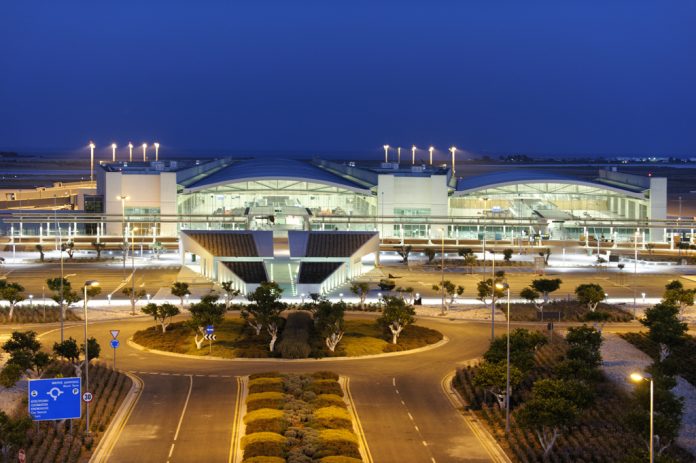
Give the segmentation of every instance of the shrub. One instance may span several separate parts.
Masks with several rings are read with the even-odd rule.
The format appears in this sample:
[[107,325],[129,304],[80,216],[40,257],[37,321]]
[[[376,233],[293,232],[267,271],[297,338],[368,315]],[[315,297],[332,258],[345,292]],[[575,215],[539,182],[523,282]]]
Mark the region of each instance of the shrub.
[[282,335],[282,338],[279,344],[278,349],[283,358],[307,358],[311,351],[311,347],[308,342],[313,325],[312,317],[309,313],[302,311],[289,313]]
[[246,400],[247,408],[248,411],[252,411],[264,408],[271,408],[278,409],[282,408],[285,401],[285,394],[278,392],[265,392],[259,393],[249,394]]
[[16,364],[11,363],[7,363],[4,368],[0,371],[0,385],[9,388],[13,387],[22,376],[22,367]]
[[327,407],[331,406],[336,407],[348,408],[345,402],[340,396],[332,394],[320,394],[315,398],[314,405],[318,408]]
[[243,420],[246,425],[246,433],[251,434],[261,432],[272,432],[280,434],[284,433],[287,428],[288,424],[287,420],[284,417],[284,412],[280,410],[276,409],[263,408],[249,412],[245,415]]
[[360,458],[360,454],[358,448],[358,440],[354,433],[350,431],[342,429],[331,429],[319,431],[319,443],[320,449],[317,456],[322,457],[337,455]]
[[243,460],[243,463],[285,463],[286,461],[283,457],[267,456],[257,456],[253,457]]
[[343,397],[343,391],[339,383],[333,380],[323,379],[321,380],[317,380],[310,384],[309,389],[310,390],[318,395],[327,394],[333,394],[338,396]]
[[319,371],[312,374],[312,378],[317,379],[330,379],[338,382],[339,376],[337,373],[331,371]]
[[327,457],[321,458],[320,463],[361,463],[364,461],[361,459],[343,456],[329,456]]
[[330,406],[327,407],[320,408],[314,411],[314,418],[319,425],[326,428],[337,429],[352,429],[352,422],[349,414],[345,408]]
[[283,383],[282,378],[263,378],[257,378],[250,380],[248,385],[249,393],[278,392],[283,392]]
[[285,453],[284,448],[287,439],[279,434],[271,432],[261,432],[250,434],[243,437],[241,441],[241,446],[244,451],[244,455],[245,459],[260,456],[265,456],[284,457]]

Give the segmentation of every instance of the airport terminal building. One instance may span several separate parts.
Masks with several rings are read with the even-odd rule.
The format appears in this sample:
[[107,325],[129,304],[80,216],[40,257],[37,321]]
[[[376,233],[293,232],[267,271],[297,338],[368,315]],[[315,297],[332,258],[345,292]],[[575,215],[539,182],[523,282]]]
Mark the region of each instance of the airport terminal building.
[[221,159],[207,162],[185,163],[173,161],[119,163],[102,163],[97,170],[96,202],[101,202],[102,212],[108,219],[100,231],[106,235],[116,235],[138,223],[140,232],[163,236],[175,236],[182,230],[264,230],[282,236],[293,230],[375,231],[382,239],[439,238],[443,234],[450,239],[512,239],[542,235],[546,239],[581,239],[592,236],[620,241],[632,241],[638,229],[643,240],[664,241],[669,226],[654,226],[666,220],[667,179],[638,176],[610,170],[599,170],[595,179],[589,180],[549,172],[519,169],[457,178],[448,166],[387,163],[367,166],[316,159],[310,160],[252,158],[248,159]]

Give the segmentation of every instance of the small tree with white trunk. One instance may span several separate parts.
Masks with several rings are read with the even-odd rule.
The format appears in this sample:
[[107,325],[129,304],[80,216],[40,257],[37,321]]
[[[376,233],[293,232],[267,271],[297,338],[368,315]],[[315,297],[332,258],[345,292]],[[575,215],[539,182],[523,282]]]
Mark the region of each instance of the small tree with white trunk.
[[156,323],[161,324],[162,333],[165,333],[167,328],[171,323],[172,318],[180,313],[179,308],[172,304],[166,303],[160,304],[150,303],[141,309],[143,313],[152,316]]
[[[210,325],[214,326],[220,324],[224,318],[225,309],[223,305],[209,302],[210,301],[202,301],[202,302],[190,305],[191,319],[190,323],[195,332],[195,336],[194,341],[198,350],[201,348],[205,339],[205,330],[206,326]],[[201,336],[199,340],[199,332]]]
[[238,296],[241,294],[240,290],[233,288],[233,281],[226,281],[221,283],[221,286],[225,293],[225,304],[226,310],[229,310],[230,305],[233,298]]
[[441,292],[443,302],[443,306],[444,310],[449,310],[450,306],[453,305],[457,297],[459,297],[463,295],[465,288],[461,285],[456,285],[449,280],[445,280],[440,284],[436,284],[431,287],[435,291]]
[[575,291],[577,300],[588,308],[590,312],[594,312],[601,301],[605,299],[605,293],[603,288],[599,285],[594,283],[582,284],[576,287]]
[[378,319],[378,323],[390,331],[392,338],[392,343],[397,344],[398,338],[404,329],[415,321],[414,317],[415,313],[414,307],[408,304],[400,297],[388,296],[384,296],[383,301],[382,316]]
[[359,297],[360,302],[359,302],[361,311],[365,309],[364,305],[369,291],[369,284],[366,282],[354,282],[351,286],[351,291]]
[[314,321],[316,329],[324,339],[327,347],[333,353],[336,347],[343,338],[345,325],[344,316],[346,304],[342,301],[334,304],[324,298],[317,302],[314,314]]
[[250,303],[242,309],[241,315],[255,331],[257,336],[261,333],[261,329],[265,328],[270,337],[269,350],[272,352],[277,341],[281,318],[280,315],[285,308],[285,304],[280,301],[283,291],[276,282],[262,282],[256,290],[247,296]]

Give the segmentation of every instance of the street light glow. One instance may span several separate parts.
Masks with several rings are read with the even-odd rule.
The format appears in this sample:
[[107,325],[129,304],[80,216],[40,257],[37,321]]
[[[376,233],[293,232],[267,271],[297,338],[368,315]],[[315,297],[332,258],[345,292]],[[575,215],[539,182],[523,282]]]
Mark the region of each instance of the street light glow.
[[147,143],[143,143],[142,145],[143,151],[143,161],[145,161],[147,160],[146,155],[147,145],[148,147]]
[[433,161],[433,155],[434,147],[432,146],[430,146],[428,152],[429,150],[429,164],[432,165]]
[[385,163],[389,162],[388,161],[388,151],[390,147],[389,145],[385,144],[383,146],[385,153]]
[[155,161],[158,161],[158,151],[160,146],[161,145],[157,142],[154,143],[156,157]]
[[416,149],[417,149],[415,145],[412,145],[411,149],[412,153],[412,165],[415,165],[415,157]]
[[452,173],[454,174],[456,171],[455,162],[455,158],[456,148],[457,147],[453,146],[449,148],[452,154]]

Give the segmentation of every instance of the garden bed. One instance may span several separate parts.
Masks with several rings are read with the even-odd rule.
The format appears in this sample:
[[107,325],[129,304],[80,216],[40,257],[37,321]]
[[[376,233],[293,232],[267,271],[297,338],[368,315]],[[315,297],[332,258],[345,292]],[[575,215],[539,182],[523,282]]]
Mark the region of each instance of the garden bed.
[[353,420],[350,404],[345,398],[345,393],[337,374],[330,372],[318,372],[311,374],[281,374],[273,372],[250,375],[247,385],[246,407],[239,446],[243,450],[243,463],[300,463],[307,462],[336,463],[359,463],[364,461],[360,441],[356,433],[357,425]]
[[[206,341],[201,349],[196,349],[193,330],[184,322],[173,323],[164,334],[158,326],[136,332],[133,336],[133,341],[145,348],[198,356],[213,356],[225,358],[272,358],[279,357],[277,342],[275,352],[270,352],[268,346],[269,339],[264,330],[258,337],[245,323],[242,319],[228,317],[215,328],[216,341],[212,342],[212,348]],[[443,339],[441,332],[415,325],[407,326],[399,338],[397,344],[391,344],[390,338],[375,321],[357,320],[345,320],[345,334],[333,353],[328,349],[323,339],[313,330],[309,339],[310,352],[308,356],[312,358],[333,357],[351,357],[378,354],[415,349],[436,343]]]
[[[558,321],[557,317],[552,316],[549,312],[561,312],[561,321],[587,321],[587,315],[589,311],[585,306],[575,301],[552,301],[544,305],[545,321]],[[539,321],[539,312],[533,304],[529,303],[513,303],[510,308],[511,318],[512,321]],[[625,309],[616,305],[600,303],[595,311],[609,314],[608,322],[628,322],[633,320],[633,315]],[[505,305],[499,301],[498,307],[505,312],[507,310]]]
[[[455,387],[467,404],[467,408],[478,418],[497,441],[511,460],[515,462],[605,462],[638,461],[630,459],[637,449],[644,449],[645,443],[638,435],[627,428],[626,419],[632,404],[630,397],[604,378],[600,378],[595,387],[596,401],[582,413],[577,423],[565,432],[561,433],[555,445],[546,458],[534,432],[519,425],[517,419],[517,413],[530,396],[533,383],[539,379],[554,378],[556,369],[567,350],[567,342],[556,334],[550,343],[539,348],[536,354],[533,368],[511,395],[510,434],[505,436],[505,413],[483,389],[474,385],[473,379],[477,373],[478,366],[470,366],[457,371],[454,381]],[[675,462],[692,462],[692,457],[682,449],[673,446],[668,452]]]
[[[24,303],[20,306],[17,306],[14,311],[12,321],[9,320],[9,307],[0,307],[0,324],[40,323],[51,323],[60,321],[60,309],[56,306],[47,306],[36,304],[27,307]],[[74,312],[70,309],[65,309],[65,321],[78,321],[82,319]]]
[[[23,447],[26,452],[26,461],[47,463],[88,462],[94,449],[108,427],[111,420],[130,389],[133,382],[127,376],[100,363],[90,364],[90,389],[95,398],[90,407],[90,436],[85,436],[85,403],[83,402],[82,418],[72,421],[72,434],[69,420],[62,422],[44,421],[36,422],[27,430],[27,443]],[[66,362],[53,362],[41,378],[51,378],[61,375],[65,377],[74,376],[74,367]]]

